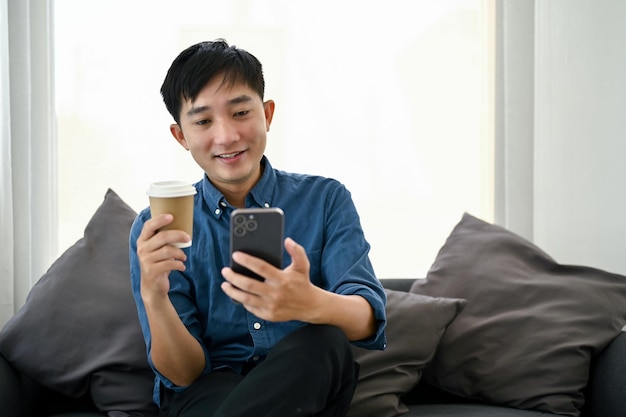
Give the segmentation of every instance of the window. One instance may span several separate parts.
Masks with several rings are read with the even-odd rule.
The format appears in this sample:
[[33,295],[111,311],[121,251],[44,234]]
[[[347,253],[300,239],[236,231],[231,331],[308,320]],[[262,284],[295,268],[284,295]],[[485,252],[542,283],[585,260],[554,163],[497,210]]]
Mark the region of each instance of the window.
[[196,0],[173,2],[148,0],[122,1],[55,0],[55,87],[58,134],[59,248],[61,252],[82,236],[84,227],[110,187],[137,211],[147,206],[146,188],[151,181],[167,179],[200,180],[202,173],[188,153],[173,140],[168,129],[171,119],[160,98],[159,89],[170,63],[181,50],[196,42],[220,37],[255,54],[264,65],[266,77],[266,98],[275,99],[277,106],[266,153],[275,168],[335,177],[348,187],[360,212],[374,267],[380,277],[423,277],[448,234],[466,210],[488,221],[493,221],[493,138],[491,132],[492,63],[490,0],[411,1],[391,0],[382,2],[338,1],[243,0],[235,2]]

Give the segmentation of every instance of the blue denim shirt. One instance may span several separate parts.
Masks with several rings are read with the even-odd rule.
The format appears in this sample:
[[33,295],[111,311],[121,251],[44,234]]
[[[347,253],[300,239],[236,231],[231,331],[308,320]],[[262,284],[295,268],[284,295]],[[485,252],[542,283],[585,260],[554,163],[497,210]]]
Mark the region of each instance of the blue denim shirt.
[[[241,305],[233,302],[220,288],[223,279],[220,269],[230,264],[229,241],[229,220],[233,208],[205,176],[195,186],[193,246],[183,249],[187,254],[186,271],[170,271],[170,298],[184,324],[204,349],[206,361],[205,373],[227,366],[240,373],[245,362],[257,362],[263,360],[272,346],[283,337],[304,324],[296,321],[276,323],[263,320],[250,313]],[[268,160],[263,157],[264,171],[262,177],[246,198],[245,207],[280,207],[285,213],[285,236],[291,237],[305,248],[310,262],[310,279],[317,286],[339,294],[358,294],[368,300],[374,310],[378,328],[374,336],[353,344],[370,349],[384,349],[386,342],[384,330],[386,323],[385,308],[386,298],[384,290],[375,275],[368,256],[370,247],[364,237],[359,218],[348,189],[335,180],[316,176],[288,173],[273,169]],[[145,221],[151,217],[147,207],[136,218],[130,231],[130,260],[132,287],[147,348],[149,362],[156,374],[154,401],[159,404],[159,383],[170,389],[181,390],[156,370],[150,357],[151,337],[145,310],[140,294],[140,269],[136,251],[136,242]],[[284,250],[284,267],[288,266],[292,260]]]

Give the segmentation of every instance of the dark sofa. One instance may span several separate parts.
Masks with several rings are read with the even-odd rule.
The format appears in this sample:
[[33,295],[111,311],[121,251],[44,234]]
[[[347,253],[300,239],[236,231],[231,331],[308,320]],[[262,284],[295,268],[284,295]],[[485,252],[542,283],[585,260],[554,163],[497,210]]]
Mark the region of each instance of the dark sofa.
[[[16,371],[0,355],[0,416],[5,417],[46,417],[51,416],[94,417],[107,415],[98,411],[88,394],[79,398],[70,398],[51,391],[42,387]],[[622,333],[594,360],[589,385],[585,392],[587,400],[582,415],[586,417],[621,417],[626,409],[626,334]],[[402,398],[410,410],[404,417],[526,417],[551,415],[543,413],[496,406],[468,400],[440,390],[421,380],[417,386]],[[381,281],[386,288],[402,291],[408,291],[413,283],[412,279],[382,279]]]
[[[428,417],[520,417],[563,415],[573,417],[626,417],[626,336],[622,330],[626,322],[626,277],[593,268],[561,265],[531,243],[499,227],[465,214],[441,248],[425,279],[381,279],[387,291],[387,350],[371,351],[354,347],[355,359],[361,364],[361,373],[349,417],[392,417],[398,415]],[[0,331],[0,417],[68,416],[151,417],[157,414],[152,398],[153,375],[147,363],[144,344],[130,287],[128,255],[128,232],[136,213],[110,189],[86,228],[84,237],[59,257],[31,290],[25,304]]]

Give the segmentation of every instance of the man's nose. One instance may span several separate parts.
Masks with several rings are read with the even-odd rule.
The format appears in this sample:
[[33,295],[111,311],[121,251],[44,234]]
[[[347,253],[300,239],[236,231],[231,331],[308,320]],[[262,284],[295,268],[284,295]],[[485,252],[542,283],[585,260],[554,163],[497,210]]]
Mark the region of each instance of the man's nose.
[[221,144],[227,144],[239,140],[239,135],[236,128],[232,122],[228,121],[218,121],[214,123],[214,141]]

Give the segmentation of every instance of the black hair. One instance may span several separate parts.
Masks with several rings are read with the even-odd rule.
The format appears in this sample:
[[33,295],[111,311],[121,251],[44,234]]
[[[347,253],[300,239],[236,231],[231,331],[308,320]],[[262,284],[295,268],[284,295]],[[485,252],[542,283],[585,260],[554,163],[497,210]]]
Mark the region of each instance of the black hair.
[[224,86],[232,86],[239,82],[243,82],[260,96],[263,101],[265,87],[262,66],[258,59],[246,51],[235,46],[231,46],[223,39],[217,39],[213,41],[207,41],[198,43],[189,47],[180,53],[170,66],[161,88],[161,94],[167,109],[177,123],[180,124],[180,114],[183,101],[189,100],[194,101],[204,86],[217,75],[224,75]]

